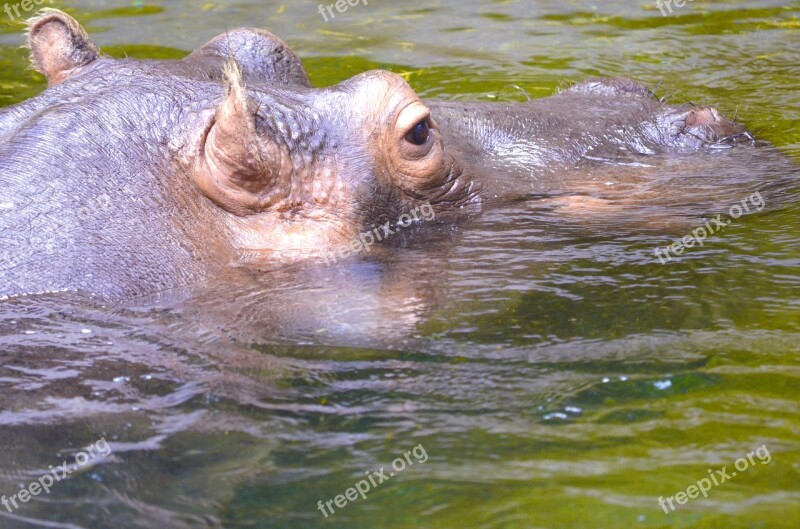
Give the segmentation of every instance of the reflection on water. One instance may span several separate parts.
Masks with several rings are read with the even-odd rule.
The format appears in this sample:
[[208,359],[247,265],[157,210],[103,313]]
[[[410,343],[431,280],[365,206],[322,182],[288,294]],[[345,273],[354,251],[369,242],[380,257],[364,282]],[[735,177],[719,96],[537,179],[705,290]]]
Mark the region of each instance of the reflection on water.
[[[582,169],[598,172],[597,186],[581,190],[583,201],[531,196],[487,213],[467,225],[415,233],[362,259],[325,268],[296,264],[278,270],[238,271],[209,282],[117,305],[76,293],[14,299],[0,303],[0,495],[10,496],[103,436],[113,453],[9,513],[0,505],[0,528],[137,528],[479,527],[484,528],[574,527],[795,528],[800,511],[800,442],[797,393],[800,344],[800,216],[794,184],[757,182],[733,153],[684,166],[676,158],[667,177],[643,183],[632,166],[629,187],[606,187],[601,165]],[[796,91],[800,4],[786,9],[780,2],[695,2],[668,18],[647,2],[432,2],[425,6],[375,1],[324,22],[314,2],[169,2],[135,6],[125,2],[81,2],[75,11],[111,54],[174,57],[230,26],[255,25],[272,28],[305,56],[316,84],[329,84],[368,68],[388,67],[405,74],[426,97],[485,99],[518,97],[504,86],[516,83],[534,97],[549,95],[560,83],[590,75],[630,75],[651,84],[673,101],[707,101],[740,118],[794,159],[800,159],[800,97]],[[652,250],[678,239],[706,218],[747,197],[755,189],[763,190],[768,208],[731,224],[723,233],[666,266],[659,264]],[[430,458],[325,519],[316,506],[421,442]],[[764,444],[773,458],[668,514],[657,503]],[[9,104],[42,89],[33,74],[24,71],[18,32],[2,34],[0,98]]]

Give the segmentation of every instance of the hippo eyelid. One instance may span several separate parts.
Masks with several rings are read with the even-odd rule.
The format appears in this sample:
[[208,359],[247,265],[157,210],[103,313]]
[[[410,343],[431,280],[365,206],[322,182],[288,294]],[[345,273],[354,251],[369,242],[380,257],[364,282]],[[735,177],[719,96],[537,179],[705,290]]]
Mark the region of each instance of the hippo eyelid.
[[422,102],[417,100],[411,103],[402,109],[398,115],[396,126],[402,133],[404,137],[423,121],[427,121],[431,125],[431,112]]

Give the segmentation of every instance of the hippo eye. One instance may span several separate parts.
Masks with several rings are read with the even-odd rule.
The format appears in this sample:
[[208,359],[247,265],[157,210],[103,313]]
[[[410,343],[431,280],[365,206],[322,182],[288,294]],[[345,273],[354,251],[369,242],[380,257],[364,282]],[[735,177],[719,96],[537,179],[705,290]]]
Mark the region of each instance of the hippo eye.
[[430,136],[430,125],[427,118],[419,123],[407,134],[405,138],[408,142],[418,146],[424,145],[428,140]]

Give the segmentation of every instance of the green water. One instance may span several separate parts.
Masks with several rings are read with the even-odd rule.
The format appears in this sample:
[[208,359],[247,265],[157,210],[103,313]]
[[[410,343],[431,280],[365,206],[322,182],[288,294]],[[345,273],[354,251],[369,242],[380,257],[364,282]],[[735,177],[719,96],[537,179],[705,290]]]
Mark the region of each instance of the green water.
[[[741,219],[704,247],[663,266],[653,259],[652,248],[667,244],[685,231],[563,221],[526,202],[490,212],[471,224],[440,234],[441,243],[395,249],[389,258],[348,264],[331,271],[296,269],[255,279],[242,291],[212,285],[189,302],[174,292],[123,307],[69,295],[0,302],[0,492],[9,496],[101,436],[111,442],[112,455],[9,514],[0,506],[1,528],[503,528],[798,528],[800,518],[800,208],[790,199]],[[106,52],[115,56],[177,58],[227,28],[259,25],[280,34],[304,59],[314,83],[326,86],[373,67],[402,73],[424,97],[477,100],[521,100],[549,95],[559,87],[591,75],[632,77],[645,82],[670,101],[712,103],[800,162],[800,2],[693,1],[666,17],[650,2],[522,1],[436,1],[423,4],[369,0],[325,23],[313,2],[88,2],[60,4],[80,20]],[[0,104],[13,104],[44,89],[39,75],[28,70],[19,26],[0,21]],[[421,443],[427,456],[372,491],[326,518],[316,508],[353,485]],[[760,460],[667,515],[657,503],[700,481],[763,445],[769,452],[769,465]]]

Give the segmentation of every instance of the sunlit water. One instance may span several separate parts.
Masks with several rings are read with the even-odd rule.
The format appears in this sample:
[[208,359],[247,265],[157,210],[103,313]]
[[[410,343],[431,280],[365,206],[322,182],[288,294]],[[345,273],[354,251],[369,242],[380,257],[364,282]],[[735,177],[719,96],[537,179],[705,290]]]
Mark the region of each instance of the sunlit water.
[[[740,218],[704,245],[662,266],[652,252],[704,222],[671,204],[648,210],[648,219],[618,215],[564,215],[563,210],[532,198],[488,213],[463,227],[439,227],[331,268],[292,265],[281,271],[248,272],[118,305],[74,293],[0,301],[0,495],[10,496],[102,437],[110,442],[111,456],[98,458],[12,512],[0,505],[1,528],[499,528],[796,528],[800,522],[800,359],[800,209],[786,193],[762,212]],[[383,67],[404,74],[425,97],[491,100],[525,99],[517,85],[534,97],[551,95],[559,86],[591,75],[630,76],[646,82],[671,101],[712,103],[800,161],[800,2],[692,2],[663,18],[653,3],[552,1],[440,1],[418,4],[370,0],[325,23],[315,2],[84,2],[67,4],[105,50],[117,56],[178,57],[229,27],[264,26],[284,37],[305,59],[315,84],[331,84],[368,68]],[[0,38],[0,101],[8,105],[40,92],[41,79],[26,68],[19,26],[7,26]],[[427,457],[409,456],[412,465],[326,519],[317,508],[359,482],[421,444]],[[666,515],[657,502],[695,484],[761,446],[770,454],[709,491]]]

